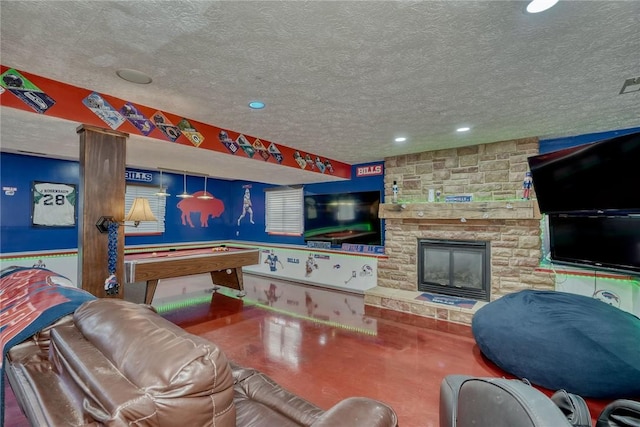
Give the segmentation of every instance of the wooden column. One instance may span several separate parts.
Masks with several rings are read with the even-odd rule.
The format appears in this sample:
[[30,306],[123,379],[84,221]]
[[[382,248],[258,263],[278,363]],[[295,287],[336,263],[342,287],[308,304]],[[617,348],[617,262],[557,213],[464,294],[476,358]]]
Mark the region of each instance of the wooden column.
[[[126,184],[125,180],[126,158],[126,142],[128,134],[81,124],[77,129],[80,141],[80,178],[78,212],[79,223],[78,254],[78,285],[83,289],[98,297],[107,297],[104,287],[105,281],[109,275],[108,264],[108,234],[100,231],[96,224],[101,217],[112,217],[121,224],[125,216],[124,209]],[[124,229],[121,225],[118,230],[116,276],[120,285],[119,293],[113,297],[122,298],[124,291],[123,281]]]

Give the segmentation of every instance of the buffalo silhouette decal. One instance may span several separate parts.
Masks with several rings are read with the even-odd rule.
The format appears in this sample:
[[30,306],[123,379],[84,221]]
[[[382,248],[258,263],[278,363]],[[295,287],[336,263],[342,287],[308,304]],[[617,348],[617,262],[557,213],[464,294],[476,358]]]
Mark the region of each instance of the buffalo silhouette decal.
[[[181,221],[184,226],[188,225],[194,229],[194,225],[191,219],[191,213],[200,213],[200,227],[208,227],[208,223],[209,217],[213,218],[220,217],[224,211],[224,204],[221,200],[214,197],[208,192],[200,191],[194,193],[192,198],[185,198],[176,205],[181,212]],[[213,197],[210,199],[199,199],[198,196],[206,195]]]

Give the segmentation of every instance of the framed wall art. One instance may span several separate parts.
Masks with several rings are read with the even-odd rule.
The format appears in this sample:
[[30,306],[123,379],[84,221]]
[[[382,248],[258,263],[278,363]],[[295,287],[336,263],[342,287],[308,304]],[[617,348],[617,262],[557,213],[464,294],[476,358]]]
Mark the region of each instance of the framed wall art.
[[77,194],[76,185],[72,184],[32,181],[32,226],[55,227],[72,227],[76,225],[76,206]]

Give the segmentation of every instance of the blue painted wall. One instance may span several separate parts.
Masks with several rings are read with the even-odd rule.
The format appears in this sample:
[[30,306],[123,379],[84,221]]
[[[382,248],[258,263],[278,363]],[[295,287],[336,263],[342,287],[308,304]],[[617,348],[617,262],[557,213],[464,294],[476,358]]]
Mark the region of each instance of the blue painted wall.
[[[32,181],[39,181],[72,184],[79,186],[79,163],[59,160],[55,161],[46,158],[0,153],[0,182],[2,189],[0,201],[0,253],[44,250],[51,249],[77,249],[78,233],[78,227],[32,227],[31,222],[32,205],[31,188]],[[13,195],[9,194],[14,191]]]
[[539,143],[539,153],[542,154],[589,143],[613,138],[619,136],[627,135],[633,133],[640,132],[640,127],[628,129],[604,132],[587,134],[569,137],[546,139],[541,139]]
[[[207,178],[207,191],[224,204],[224,211],[220,216],[210,219],[202,226],[199,213],[195,212],[189,214],[193,227],[182,221],[182,213],[177,205],[183,200],[174,196],[183,192],[183,175],[163,172],[162,183],[171,195],[166,201],[165,233],[160,235],[125,236],[125,245],[154,245],[216,240],[239,240],[268,243],[305,244],[302,236],[271,236],[265,233],[264,190],[275,186],[244,181],[229,181]],[[76,249],[78,245],[78,227],[32,227],[31,222],[32,201],[30,192],[33,181],[55,182],[79,185],[79,162],[68,161],[5,153],[0,153],[0,182],[3,190],[0,196],[0,253]],[[305,185],[304,193],[334,193],[378,190],[384,193],[384,175],[378,175],[337,182]],[[155,171],[151,172],[137,169],[127,169],[127,184],[147,184],[160,187],[160,173]],[[204,177],[186,175],[186,191],[192,193],[204,190]],[[254,224],[250,222],[249,213],[237,224],[242,213],[244,192],[248,186],[251,194]],[[194,199],[184,199],[196,203],[208,204],[213,202]],[[144,174],[146,179],[137,179]],[[352,176],[356,177],[355,168]]]
[[[206,227],[202,226],[199,213],[194,210],[198,209],[207,210],[208,206],[218,202],[214,200],[202,200],[195,198],[183,199],[175,197],[185,190],[183,175],[168,173],[162,173],[162,185],[166,187],[171,196],[166,197],[165,233],[161,235],[135,236],[125,236],[125,245],[144,245],[167,244],[198,241],[221,240],[228,239],[227,224],[230,223],[231,214],[228,209],[229,203],[228,189],[230,185],[229,181],[207,178],[207,192],[216,199],[220,200],[225,208],[221,215],[210,218],[205,223]],[[204,191],[204,177],[186,175],[186,191],[191,194]],[[127,184],[151,184],[156,187],[160,187],[160,174],[156,171],[150,172],[137,169],[127,169],[127,172],[141,172],[152,175],[152,180],[148,182],[137,182],[132,179],[127,179]],[[182,220],[182,211],[179,207],[180,203],[189,203],[194,211],[187,215],[192,222]]]
[[[276,236],[265,234],[265,189],[274,187],[273,185],[236,181],[231,184],[232,193],[229,198],[231,203],[232,222],[227,223],[229,233],[226,239],[230,239],[277,244],[284,244],[305,245],[304,236]],[[304,185],[304,194],[328,194],[364,191],[380,191],[382,202],[384,193],[384,174],[364,177],[356,177],[355,169],[359,166],[355,164],[352,168],[352,180],[346,181],[330,182]],[[251,224],[248,217],[243,218],[238,226],[237,220],[242,212],[242,202],[246,185],[250,186],[253,214],[255,224]],[[383,165],[382,161],[370,165]]]

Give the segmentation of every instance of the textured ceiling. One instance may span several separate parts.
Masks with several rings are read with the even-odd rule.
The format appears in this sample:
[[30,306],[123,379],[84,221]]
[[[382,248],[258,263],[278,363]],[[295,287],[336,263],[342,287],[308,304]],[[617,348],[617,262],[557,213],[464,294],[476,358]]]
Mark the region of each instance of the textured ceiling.
[[[640,77],[640,1],[575,1],[561,0],[552,10],[529,16],[522,1],[347,1],[127,1],[1,1],[1,64],[89,89],[347,163],[366,163],[390,156],[532,136],[559,137],[640,126],[640,92],[619,94],[626,79]],[[287,184],[324,181],[328,176],[134,136],[128,143],[127,163],[133,167],[177,169],[227,178]],[[68,158],[78,158],[77,124],[2,107],[1,149],[8,151],[25,150]],[[149,85],[136,85],[117,78],[115,70],[128,67],[148,73],[155,80]],[[247,109],[248,101],[262,99],[268,107],[258,112]],[[393,144],[393,138],[401,135],[409,138],[403,145]],[[463,135],[454,130],[463,124],[473,128]]]

